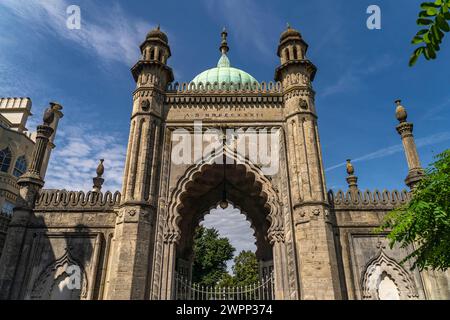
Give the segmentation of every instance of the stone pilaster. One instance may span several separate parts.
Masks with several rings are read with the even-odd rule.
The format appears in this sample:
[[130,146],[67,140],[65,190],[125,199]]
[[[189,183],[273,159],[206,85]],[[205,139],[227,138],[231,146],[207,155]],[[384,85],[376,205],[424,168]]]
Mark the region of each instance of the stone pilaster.
[[124,174],[122,197],[122,203],[118,213],[115,232],[114,268],[111,277],[111,284],[108,299],[148,299],[150,291],[149,286],[152,266],[151,261],[154,243],[154,227],[157,210],[159,192],[158,187],[159,175],[162,150],[161,142],[163,138],[164,126],[164,101],[166,85],[173,80],[172,70],[165,64],[170,55],[167,36],[157,28],[149,33],[141,47],[142,57],[131,70],[138,87],[133,94],[133,105],[127,155]]
[[408,166],[408,174],[405,180],[406,185],[412,189],[420,181],[423,176],[423,170],[421,166],[416,146],[413,135],[413,124],[407,121],[407,113],[405,109],[401,104],[401,100],[397,100],[396,116],[400,123],[396,126],[397,131],[401,137],[403,145]]

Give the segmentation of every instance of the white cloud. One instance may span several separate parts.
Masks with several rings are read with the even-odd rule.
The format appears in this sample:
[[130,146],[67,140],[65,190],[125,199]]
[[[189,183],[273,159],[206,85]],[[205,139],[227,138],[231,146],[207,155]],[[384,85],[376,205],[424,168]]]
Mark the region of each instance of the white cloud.
[[[230,207],[224,210],[220,208],[212,209],[210,213],[205,216],[204,220],[201,224],[208,228],[215,228],[222,237],[227,237],[236,250],[235,255],[239,254],[243,250],[249,250],[255,252],[256,250],[254,231],[251,227],[250,222],[246,220],[246,217],[236,208]],[[234,263],[231,259],[227,264],[228,270],[231,271],[231,267]]]
[[[37,36],[46,37],[51,34],[72,42],[79,48],[96,55],[104,62],[118,62],[130,65],[137,61],[139,54],[138,46],[151,27],[150,23],[128,16],[117,3],[111,3],[107,5],[97,6],[90,4],[81,5],[81,30],[69,30],[66,25],[67,18],[66,9],[71,4],[66,0],[54,0],[50,1],[28,0],[23,1],[11,0],[2,0],[0,6],[5,7],[23,22],[32,25]],[[2,41],[12,41],[2,36]],[[8,13],[0,15],[4,20]],[[11,30],[12,36],[15,30]]]
[[92,178],[96,175],[95,171],[98,164],[99,159],[104,158],[105,173],[104,176],[105,182],[101,191],[113,191],[121,190],[124,164],[126,152],[126,145],[120,141],[119,137],[114,135],[101,133],[88,127],[66,125],[59,128],[57,134],[56,147],[52,153],[45,180],[46,180],[45,188],[50,189],[56,189],[79,190],[88,191],[92,189]]
[[[382,158],[404,151],[402,143],[396,145],[384,148],[378,150],[359,157],[351,160],[354,164],[356,162],[367,161]],[[435,144],[450,140],[450,132],[444,132],[440,133],[434,134],[427,137],[416,139],[416,144],[417,148],[418,148]],[[329,167],[324,171],[330,171],[346,165],[346,163],[345,162]]]

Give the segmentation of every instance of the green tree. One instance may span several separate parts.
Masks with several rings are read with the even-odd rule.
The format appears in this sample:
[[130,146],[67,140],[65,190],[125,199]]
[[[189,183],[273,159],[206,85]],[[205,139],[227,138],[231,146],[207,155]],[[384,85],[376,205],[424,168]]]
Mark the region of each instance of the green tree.
[[413,245],[415,250],[401,262],[412,259],[413,265],[421,270],[430,268],[437,270],[448,270],[450,263],[450,148],[442,153],[436,156],[436,160],[426,172],[425,176],[417,185],[413,192],[412,198],[410,202],[390,212],[385,218],[384,223],[377,231],[391,231],[388,235],[391,247],[398,242],[403,248]]
[[206,286],[214,286],[222,279],[223,275],[227,273],[226,268],[226,262],[233,258],[235,248],[230,244],[229,239],[221,237],[216,229],[212,228],[205,228],[201,225],[196,231],[193,248],[194,252],[194,258],[192,276],[193,282]]
[[234,257],[234,265],[232,268],[235,280],[236,285],[241,286],[249,285],[253,284],[257,282],[259,278],[258,261],[254,252],[250,251],[241,251],[238,256]]
[[419,45],[422,45],[416,49],[410,58],[409,65],[412,66],[417,62],[418,58],[422,55],[428,60],[436,58],[436,53],[440,50],[440,46],[445,35],[445,33],[450,31],[450,27],[447,20],[450,20],[450,14],[449,10],[450,4],[450,0],[437,0],[433,2],[425,2],[421,4],[421,10],[418,17],[417,24],[423,28],[419,30],[412,40],[412,44]]
[[234,264],[232,268],[233,275],[228,274],[224,274],[222,278],[219,283],[219,286],[223,287],[242,286],[251,285],[256,283],[259,279],[259,268],[258,261],[254,252],[250,251],[241,251],[234,259]]

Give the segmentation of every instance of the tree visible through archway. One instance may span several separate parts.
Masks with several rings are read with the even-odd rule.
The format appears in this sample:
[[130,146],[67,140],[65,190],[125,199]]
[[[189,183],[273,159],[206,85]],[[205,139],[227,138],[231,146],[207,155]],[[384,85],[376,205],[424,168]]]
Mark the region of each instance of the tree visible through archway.
[[210,214],[206,215],[201,225],[196,234],[194,244],[194,258],[192,280],[203,285],[216,285],[223,286],[244,285],[256,283],[259,279],[259,266],[256,256],[256,240],[253,234],[254,232],[246,218],[238,208],[234,208],[231,204],[225,209],[218,207],[210,210]]

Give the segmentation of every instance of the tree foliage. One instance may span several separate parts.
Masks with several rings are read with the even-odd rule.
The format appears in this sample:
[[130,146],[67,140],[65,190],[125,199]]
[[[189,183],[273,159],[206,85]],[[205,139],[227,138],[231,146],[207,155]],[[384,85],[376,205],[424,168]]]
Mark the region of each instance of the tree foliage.
[[228,273],[224,275],[219,283],[219,286],[225,287],[240,286],[254,285],[259,279],[259,274],[258,261],[255,254],[251,251],[241,251],[234,259],[234,264],[232,268],[233,272],[233,275],[228,274]]
[[440,46],[445,35],[445,33],[450,31],[450,27],[448,22],[450,19],[450,14],[449,10],[450,4],[450,0],[437,0],[433,2],[425,2],[421,4],[421,10],[416,23],[423,28],[419,30],[412,40],[412,44],[416,45],[420,44],[421,46],[414,51],[410,59],[409,64],[411,66],[415,65],[419,57],[422,55],[428,60],[436,58],[436,53],[440,50]]
[[450,148],[442,153],[436,156],[436,160],[427,171],[424,177],[415,188],[410,202],[389,213],[386,217],[384,223],[377,231],[390,230],[388,237],[392,248],[397,242],[404,248],[412,245],[414,249],[402,262],[412,259],[413,265],[421,270],[430,268],[437,270],[447,270],[450,264]]
[[213,286],[217,284],[227,272],[226,267],[226,262],[234,257],[233,256],[235,249],[230,243],[229,239],[220,237],[218,231],[213,228],[205,228],[201,225],[196,231],[193,248],[194,252],[194,259],[192,273],[192,278],[193,282],[206,286]]

